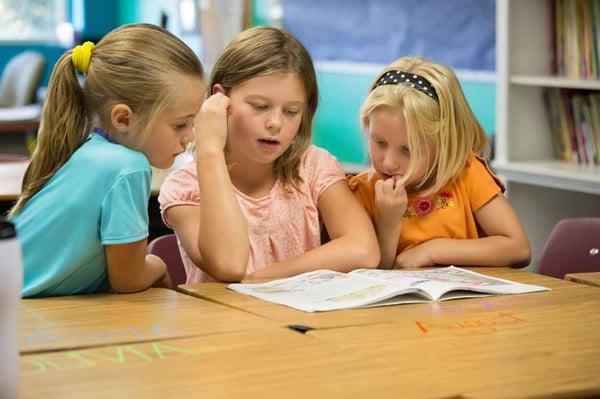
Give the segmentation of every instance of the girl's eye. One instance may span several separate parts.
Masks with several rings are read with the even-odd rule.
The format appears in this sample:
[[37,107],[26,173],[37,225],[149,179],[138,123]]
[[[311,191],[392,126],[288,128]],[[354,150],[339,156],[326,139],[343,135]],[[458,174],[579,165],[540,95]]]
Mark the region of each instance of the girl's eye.
[[267,109],[267,106],[262,104],[252,104],[252,107],[257,110],[263,110]]
[[295,109],[288,109],[290,110],[285,110],[284,112],[289,115],[291,116],[295,116],[295,115],[299,114],[300,111]]
[[386,146],[386,142],[385,141],[377,140],[375,141],[376,143],[379,147],[384,147]]
[[410,151],[409,148],[404,146],[403,148],[402,146],[402,153],[408,155],[410,155]]
[[180,130],[184,129],[187,125],[188,124],[176,124],[175,127],[176,130]]

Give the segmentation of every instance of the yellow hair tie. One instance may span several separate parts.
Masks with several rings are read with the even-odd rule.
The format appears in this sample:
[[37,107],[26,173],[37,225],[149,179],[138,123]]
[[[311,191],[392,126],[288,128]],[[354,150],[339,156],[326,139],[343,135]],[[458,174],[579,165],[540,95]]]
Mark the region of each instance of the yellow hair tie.
[[95,46],[91,41],[87,41],[80,45],[75,47],[72,52],[72,62],[75,68],[84,74],[87,74],[91,58],[91,53]]

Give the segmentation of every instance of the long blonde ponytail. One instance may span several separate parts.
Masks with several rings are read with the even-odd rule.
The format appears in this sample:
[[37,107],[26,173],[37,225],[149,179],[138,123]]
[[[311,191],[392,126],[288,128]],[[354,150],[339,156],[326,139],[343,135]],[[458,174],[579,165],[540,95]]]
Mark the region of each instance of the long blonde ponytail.
[[[68,51],[59,59],[52,73],[42,115],[37,146],[23,180],[21,196],[11,211],[11,216],[18,212],[54,175],[69,159],[74,152],[84,143],[92,128],[99,127],[113,134],[110,113],[113,106],[120,103],[126,104],[139,116],[143,126],[119,137],[119,143],[138,150],[150,134],[153,121],[176,97],[175,85],[183,77],[203,78],[203,69],[199,60],[191,49],[177,37],[162,28],[149,24],[129,24],[116,29],[106,35],[95,46],[91,43],[85,43],[72,51]],[[73,62],[73,51],[75,51],[75,64],[86,74],[83,86],[79,83]]]
[[72,61],[72,51],[68,51],[57,62],[52,73],[46,98],[43,109],[40,127],[38,133],[37,145],[25,174],[22,184],[22,193],[14,207],[11,211],[11,215],[18,211],[66,162],[77,148],[83,143],[90,129],[90,123],[83,93],[76,76]]

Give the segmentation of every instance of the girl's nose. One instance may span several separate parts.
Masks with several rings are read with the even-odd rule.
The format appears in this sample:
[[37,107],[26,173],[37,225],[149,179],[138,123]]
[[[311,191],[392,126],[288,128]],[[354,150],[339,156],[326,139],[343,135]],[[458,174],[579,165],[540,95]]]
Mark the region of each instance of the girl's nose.
[[399,162],[397,158],[393,156],[389,155],[388,155],[384,158],[383,165],[384,167],[387,172],[396,172],[399,167]]
[[281,124],[281,114],[282,113],[277,110],[272,110],[274,111],[270,113],[266,122],[266,128],[270,130],[276,129],[274,130],[276,130],[280,128]]

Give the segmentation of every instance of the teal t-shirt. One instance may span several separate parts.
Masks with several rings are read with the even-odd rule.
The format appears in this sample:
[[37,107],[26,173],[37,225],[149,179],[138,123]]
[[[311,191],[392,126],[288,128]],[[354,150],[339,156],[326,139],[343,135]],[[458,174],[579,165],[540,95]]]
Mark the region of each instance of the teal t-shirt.
[[113,143],[94,133],[71,157],[47,183],[26,204],[13,218],[22,247],[24,263],[23,297],[67,295],[107,291],[110,287],[104,245],[131,243],[148,237],[148,202],[151,186],[151,168],[145,156],[141,153]]

